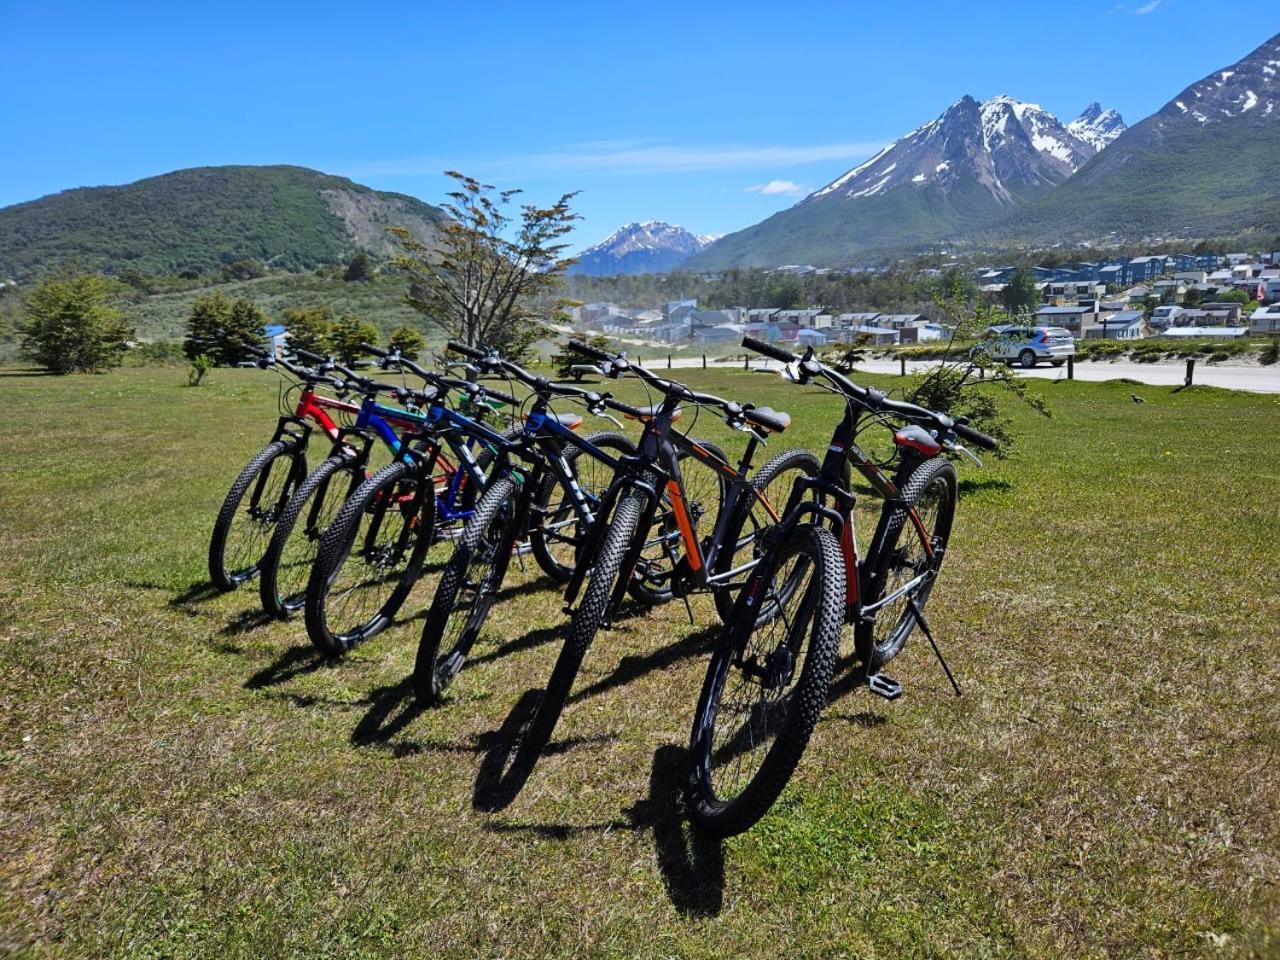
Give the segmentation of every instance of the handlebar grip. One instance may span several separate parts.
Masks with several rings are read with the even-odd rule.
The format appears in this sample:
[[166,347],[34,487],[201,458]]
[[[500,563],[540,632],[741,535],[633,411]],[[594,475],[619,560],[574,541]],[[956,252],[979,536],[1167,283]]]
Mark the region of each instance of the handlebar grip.
[[389,355],[389,351],[366,342],[360,342],[359,347],[362,351],[381,358],[385,358]]
[[741,342],[741,346],[784,363],[793,363],[799,359],[796,355],[785,349],[765,342],[750,336],[744,336]]
[[327,358],[304,349],[298,348],[293,351],[296,356],[313,363],[325,363]]
[[598,360],[605,361],[609,361],[613,359],[612,355],[604,351],[575,339],[568,340],[568,347],[578,352]]
[[451,350],[474,359],[483,359],[486,355],[483,351],[452,340],[447,341],[447,349]]
[[999,449],[998,441],[987,435],[964,424],[956,423],[951,427],[957,435],[983,448],[994,451]]

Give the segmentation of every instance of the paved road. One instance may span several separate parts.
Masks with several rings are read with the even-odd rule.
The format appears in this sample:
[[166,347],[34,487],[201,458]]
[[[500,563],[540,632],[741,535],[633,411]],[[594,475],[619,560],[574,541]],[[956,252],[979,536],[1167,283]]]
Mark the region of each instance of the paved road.
[[[1101,381],[1124,378],[1155,386],[1177,386],[1183,383],[1185,375],[1185,363],[1169,364],[1150,364],[1127,362],[1082,362],[1075,363],[1075,379],[1083,381]],[[1194,383],[1259,393],[1280,393],[1280,364],[1269,367],[1221,366],[1197,362],[1194,373]],[[1029,371],[1014,368],[1016,374],[1049,379],[1066,378],[1066,367],[1041,366]],[[858,369],[881,374],[895,374],[899,372],[899,362],[891,360],[871,360],[858,365]],[[679,368],[700,367],[701,361],[695,358],[681,358],[673,360],[673,366]],[[909,372],[923,371],[935,365],[936,361],[907,362]],[[777,365],[762,358],[752,357],[752,368]],[[717,366],[742,366],[739,361],[713,362]],[[665,367],[665,361],[656,364],[649,362],[656,370]]]

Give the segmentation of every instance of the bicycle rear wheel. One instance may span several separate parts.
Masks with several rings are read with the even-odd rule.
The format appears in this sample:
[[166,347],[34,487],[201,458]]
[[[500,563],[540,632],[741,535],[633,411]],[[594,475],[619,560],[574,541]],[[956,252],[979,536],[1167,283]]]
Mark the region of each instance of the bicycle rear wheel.
[[838,542],[827,529],[802,523],[761,562],[744,588],[710,661],[694,720],[690,750],[692,766],[686,789],[691,817],[699,827],[716,836],[730,836],[748,829],[768,811],[788,782],[807,745],[829,693],[844,615],[844,565]]
[[219,511],[210,540],[208,566],[212,583],[222,591],[231,591],[257,574],[275,526],[293,491],[306,473],[305,454],[298,450],[294,439],[271,442],[251,459],[234,481]]
[[[629,588],[631,595],[640,602],[652,605],[666,602],[673,597],[672,580],[676,573],[676,565],[685,552],[670,488],[658,491],[661,497],[657,513],[647,536]],[[725,475],[719,470],[681,449],[677,457],[683,481],[684,502],[696,537],[703,540],[712,532],[724,503],[726,488]],[[695,439],[694,443],[722,462],[728,464],[728,455],[716,443]]]
[[883,597],[889,597],[922,575],[931,574],[923,583],[877,610],[872,621],[861,620],[855,628],[856,651],[867,672],[872,675],[901,652],[917,621],[907,602],[911,597],[922,611],[936,583],[954,521],[958,482],[953,464],[941,458],[933,458],[923,462],[912,471],[901,491],[901,500],[914,508],[920,520],[920,527],[910,520],[906,509],[898,508],[887,518],[883,545],[877,555],[868,559],[868,576],[863,605],[871,605]]
[[[762,556],[764,551],[763,533],[779,522],[788,502],[795,482],[803,477],[817,475],[821,465],[816,456],[807,450],[797,448],[780,453],[761,466],[751,479],[753,493],[749,500],[742,501],[728,524],[724,541],[715,560],[714,573],[723,574]],[[714,595],[717,612],[722,622],[729,622],[737,591],[729,589],[717,589]],[[747,578],[741,575],[736,580],[740,584]]]
[[330,654],[341,654],[387,628],[415,584],[434,533],[435,498],[431,477],[422,475],[418,465],[397,461],[383,468],[362,483],[343,506],[321,540],[308,583],[304,607],[308,636],[319,649]]
[[[568,582],[577,563],[587,530],[580,521],[570,495],[552,472],[548,470],[536,495],[534,506],[544,511],[542,522],[530,530],[530,544],[538,564],[548,576],[560,583]],[[589,503],[596,509],[614,476],[614,471],[605,463],[584,452],[580,446],[570,446],[565,452],[565,457]],[[621,433],[601,432],[583,438],[615,457],[635,453],[635,445]]]

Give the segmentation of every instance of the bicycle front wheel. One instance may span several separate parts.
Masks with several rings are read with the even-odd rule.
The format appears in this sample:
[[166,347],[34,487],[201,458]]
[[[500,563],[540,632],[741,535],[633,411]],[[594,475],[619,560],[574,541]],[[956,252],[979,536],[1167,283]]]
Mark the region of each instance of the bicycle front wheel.
[[231,591],[257,574],[275,526],[295,488],[305,474],[305,456],[292,440],[271,442],[251,459],[234,481],[219,511],[211,537],[208,560],[211,581],[222,591]]
[[748,829],[766,813],[784,789],[801,758],[829,694],[844,616],[844,563],[837,540],[827,529],[804,523],[794,529],[785,543],[777,544],[754,571],[745,586],[711,659],[694,719],[690,750],[692,767],[686,789],[692,819],[702,829],[715,836],[730,836]]
[[631,571],[623,568],[636,536],[639,523],[647,504],[647,495],[640,490],[628,489],[619,498],[581,600],[572,616],[568,633],[534,716],[520,746],[520,757],[526,769],[530,769],[547,744],[557,724],[588,649],[609,615],[620,577],[628,577]]
[[308,636],[319,649],[330,654],[343,653],[387,628],[417,581],[434,532],[435,498],[431,478],[421,476],[418,466],[398,461],[384,467],[361,484],[343,506],[321,540],[308,583],[304,607]]
[[264,611],[275,617],[286,618],[303,607],[307,582],[317,554],[320,540],[355,487],[363,478],[362,470],[353,457],[340,455],[328,458],[308,476],[289,500],[278,522],[261,565],[260,596]]
[[426,703],[436,703],[459,672],[486,619],[505,576],[518,533],[515,523],[521,489],[513,480],[505,477],[495,481],[483,495],[466,525],[443,572],[421,634],[413,676],[416,695]]

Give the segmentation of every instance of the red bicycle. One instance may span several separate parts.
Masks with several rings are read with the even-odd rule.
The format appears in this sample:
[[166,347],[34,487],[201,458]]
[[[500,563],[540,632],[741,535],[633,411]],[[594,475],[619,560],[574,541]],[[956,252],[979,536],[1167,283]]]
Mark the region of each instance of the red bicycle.
[[[332,372],[357,381],[358,375],[330,359],[298,350],[298,356],[315,364],[308,368],[255,349],[260,368],[284,370],[299,380],[280,396],[281,414],[270,442],[249,460],[230,487],[215,521],[209,548],[209,572],[212,583],[222,591],[231,591],[257,574],[276,525],[288,501],[308,474],[306,453],[312,433],[318,428],[333,442],[339,439],[341,428],[329,411],[345,419],[359,415],[360,405],[316,392],[322,384],[345,394],[347,383]],[[300,389],[295,401],[290,405],[290,394]],[[452,465],[441,465],[449,472]]]

